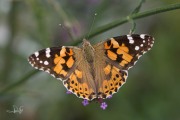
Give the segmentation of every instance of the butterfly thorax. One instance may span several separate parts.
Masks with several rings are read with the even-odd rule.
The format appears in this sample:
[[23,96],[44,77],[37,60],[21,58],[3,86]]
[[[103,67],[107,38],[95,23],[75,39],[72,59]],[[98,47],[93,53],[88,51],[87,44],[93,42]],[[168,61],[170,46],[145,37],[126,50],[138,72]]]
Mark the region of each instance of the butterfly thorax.
[[94,49],[92,45],[91,46],[90,42],[85,39],[83,41],[83,46],[82,44],[84,57],[88,62],[89,63],[93,63],[94,53]]

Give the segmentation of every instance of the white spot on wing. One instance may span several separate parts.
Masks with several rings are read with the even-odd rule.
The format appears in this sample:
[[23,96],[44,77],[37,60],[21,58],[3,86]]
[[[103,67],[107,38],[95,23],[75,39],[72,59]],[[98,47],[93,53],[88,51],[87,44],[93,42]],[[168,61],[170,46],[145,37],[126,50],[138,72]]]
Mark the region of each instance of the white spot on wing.
[[138,57],[137,55],[138,59],[143,55],[138,55]]
[[48,53],[46,53],[46,57],[49,58],[50,56],[50,54]]
[[34,53],[37,58],[39,56],[39,52],[36,52]]
[[140,37],[140,38],[145,39],[145,34],[141,34]]
[[55,75],[53,74],[50,75],[53,76],[55,79]]
[[129,38],[129,43],[132,44],[134,43],[134,40],[130,40]]
[[133,44],[134,42],[134,41],[131,35],[127,35],[127,37],[129,41],[130,44]]
[[127,35],[127,37],[130,41],[131,40],[133,39],[131,35]]
[[50,48],[46,48],[46,57],[49,58],[50,56]]
[[145,40],[143,40],[143,43],[145,43]]
[[127,37],[129,40],[133,40],[133,39],[131,35],[127,35]]
[[48,65],[50,63],[48,61],[44,61],[44,65]]
[[143,47],[143,44],[141,44],[140,47]]
[[57,79],[63,81],[61,80],[63,79],[59,78],[54,77]]
[[137,62],[136,60],[134,63],[134,66]]
[[44,71],[44,70],[43,66],[42,68],[40,68],[38,69]]
[[43,61],[40,61],[41,64]]
[[50,71],[49,70],[45,70],[45,72],[50,73]]
[[135,46],[135,50],[139,50],[139,46]]
[[153,47],[153,44],[150,44],[151,47]]

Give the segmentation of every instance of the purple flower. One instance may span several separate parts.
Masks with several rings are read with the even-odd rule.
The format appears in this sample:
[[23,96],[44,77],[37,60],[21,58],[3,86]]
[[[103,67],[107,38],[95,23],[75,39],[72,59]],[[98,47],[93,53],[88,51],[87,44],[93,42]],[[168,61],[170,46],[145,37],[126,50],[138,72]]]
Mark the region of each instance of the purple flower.
[[82,101],[82,103],[85,107],[86,106],[89,104],[89,101],[85,99]]
[[107,97],[108,99],[112,98],[112,95],[111,95]]
[[67,91],[66,94],[72,94],[72,92],[71,91]]
[[102,102],[100,107],[104,110],[105,110],[108,105],[104,102]]

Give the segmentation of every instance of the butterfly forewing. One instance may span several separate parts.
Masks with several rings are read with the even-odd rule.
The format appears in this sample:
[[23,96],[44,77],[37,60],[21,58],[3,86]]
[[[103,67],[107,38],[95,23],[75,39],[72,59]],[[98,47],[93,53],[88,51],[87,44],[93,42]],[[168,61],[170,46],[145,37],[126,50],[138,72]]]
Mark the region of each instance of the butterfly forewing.
[[73,48],[62,46],[64,47],[57,47],[47,48],[36,52],[30,56],[29,56],[28,60],[31,65],[35,68],[41,70],[42,70],[49,73],[56,78],[63,80],[67,79],[70,74],[73,70],[73,68],[75,65],[75,60]]
[[143,34],[139,35],[137,34],[133,34],[131,35],[127,35],[115,37],[111,38],[104,43],[105,53],[107,57],[110,61],[114,63],[114,65],[123,69],[127,70],[133,66],[139,58],[140,57],[149,50],[150,50],[153,45],[154,41],[153,37],[152,37],[148,35]]

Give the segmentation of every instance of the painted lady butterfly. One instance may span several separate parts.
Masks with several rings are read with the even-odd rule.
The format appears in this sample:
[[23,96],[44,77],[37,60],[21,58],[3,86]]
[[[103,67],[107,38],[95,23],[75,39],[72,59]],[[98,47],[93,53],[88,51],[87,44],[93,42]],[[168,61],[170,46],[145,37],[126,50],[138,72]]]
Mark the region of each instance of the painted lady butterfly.
[[154,38],[148,35],[144,34],[139,35],[137,34],[133,34],[129,35],[125,35],[111,38],[92,46],[87,40],[83,40],[82,48],[70,46],[53,47],[44,49],[34,53],[28,59],[30,64],[35,68],[50,73],[54,77],[61,80],[66,88],[73,93],[78,97],[88,100],[92,100],[96,98],[99,99],[105,99],[109,97],[118,91],[121,86],[125,83],[128,75],[128,69],[134,66],[138,59],[152,47],[154,42]]

